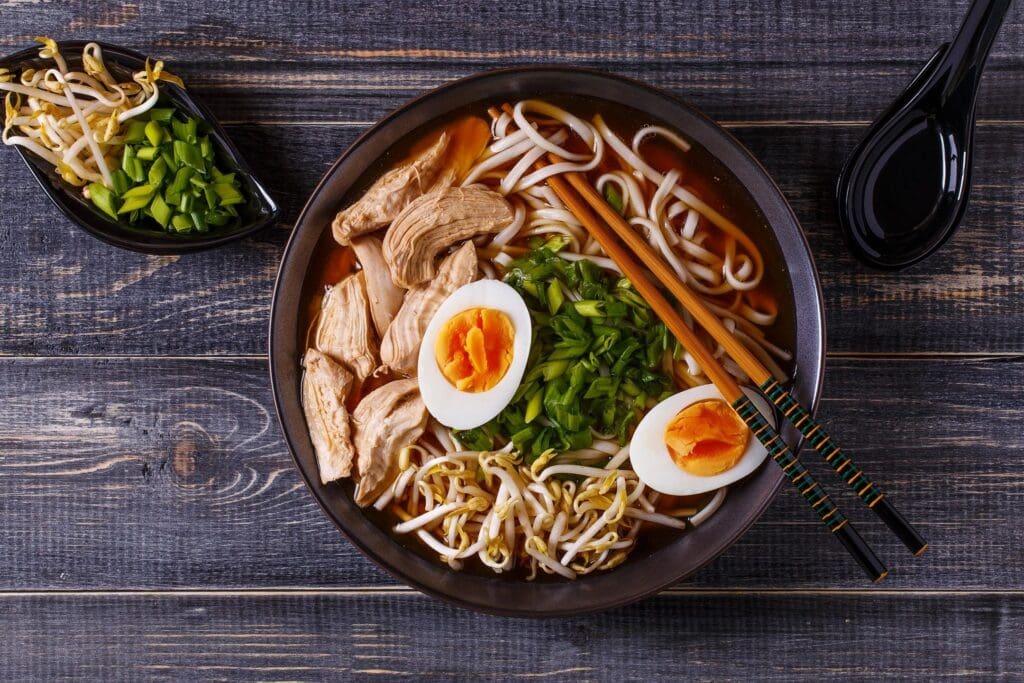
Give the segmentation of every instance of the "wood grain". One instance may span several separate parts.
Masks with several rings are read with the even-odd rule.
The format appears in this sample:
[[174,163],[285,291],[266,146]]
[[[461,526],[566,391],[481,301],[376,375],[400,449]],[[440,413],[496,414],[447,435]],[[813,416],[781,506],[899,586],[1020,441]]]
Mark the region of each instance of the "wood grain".
[[[0,0],[0,53],[21,49],[37,34],[117,42],[163,58],[222,119],[286,210],[280,226],[225,250],[186,257],[150,257],[113,250],[78,232],[47,203],[12,152],[0,153],[0,357],[0,387],[0,660],[4,679],[123,679],[752,680],[1022,678],[1024,670],[1017,634],[1024,632],[1024,536],[1016,517],[1024,481],[1018,465],[1024,445],[1024,232],[1024,112],[1024,6],[1013,7],[989,60],[980,95],[974,194],[965,229],[936,257],[904,274],[880,274],[855,264],[841,243],[832,213],[832,183],[842,161],[876,115],[956,27],[968,0],[893,3],[881,0],[667,2],[444,3],[348,1],[344,3]],[[328,523],[300,482],[275,423],[264,358],[268,309],[277,263],[295,216],[331,160],[372,122],[409,99],[456,77],[526,62],[589,66],[631,76],[683,96],[729,127],[764,163],[782,187],[808,233],[825,289],[831,358],[822,413],[831,429],[933,543],[916,561],[849,495],[839,501],[893,570],[882,591],[871,589],[798,498],[785,491],[750,533],[695,578],[649,601],[600,617],[545,622],[499,619],[460,612],[401,588],[363,557]]]
[[[0,541],[0,588],[41,590],[373,586],[392,585],[394,581],[367,561],[332,528],[302,484],[280,437],[263,362],[258,360],[140,359],[3,359],[0,368],[0,509],[6,530]],[[968,361],[840,360],[831,364],[822,412],[835,435],[933,543],[923,558],[915,559],[808,453],[804,460],[838,497],[840,504],[893,569],[886,588],[1024,588],[1024,565],[1020,551],[1024,533],[1015,521],[1024,477],[1015,465],[1024,455],[1020,429],[1024,415],[1019,386],[1024,382],[1024,362],[1001,359]],[[762,522],[691,584],[697,586],[740,587],[861,588],[864,577],[799,498],[785,489]]]
[[[229,120],[375,120],[405,99],[457,77],[487,69],[529,63],[556,63],[609,69],[685,96],[721,120],[868,121],[882,109],[942,42],[951,38],[967,3],[936,1],[900,4],[871,0],[806,4],[793,0],[775,3],[732,2],[726,11],[699,3],[580,2],[499,7],[475,0],[442,7],[416,2],[389,3],[387,12],[375,11],[373,2],[347,2],[340,11],[319,4],[299,13],[286,1],[215,5],[173,0],[156,4],[101,2],[6,2],[0,8],[4,23],[13,28],[0,39],[0,50],[27,47],[38,32],[66,39],[99,39],[128,46],[167,60],[221,116]],[[979,107],[982,119],[1024,121],[1019,105],[1024,86],[1019,47],[1024,29],[1023,12],[1015,7],[1005,24],[989,64]],[[255,19],[240,23],[242,12]]]
[[1024,675],[1024,657],[1013,635],[1024,631],[1024,595],[867,593],[854,595],[765,593],[735,594],[666,594],[605,615],[543,622],[488,617],[455,610],[412,593],[362,592],[351,593],[225,594],[7,595],[0,597],[0,627],[13,635],[0,641],[5,674],[13,679],[67,677],[250,680],[502,680],[586,681],[725,680],[813,681],[826,677],[871,681],[911,677],[935,680],[958,676],[1008,680]]
[[[844,246],[833,217],[833,181],[844,157],[864,132],[861,127],[743,127],[733,131],[764,163],[782,187],[808,235],[825,290],[830,350],[835,353],[952,352],[1006,353],[1024,351],[1024,233],[1018,228],[1024,218],[1024,128],[979,129],[974,192],[964,228],[936,257],[902,274],[879,273],[857,263]],[[59,215],[28,181],[0,184],[0,206],[20,207],[24,221],[0,220],[0,354],[61,355],[88,354],[234,355],[265,352],[269,305],[280,252],[288,233],[285,225],[226,249],[184,257],[158,257],[118,252],[81,233]],[[329,163],[358,135],[359,127],[315,126],[237,126],[230,131],[285,209],[285,224],[291,223]],[[0,153],[0,175],[28,179],[15,154]]]

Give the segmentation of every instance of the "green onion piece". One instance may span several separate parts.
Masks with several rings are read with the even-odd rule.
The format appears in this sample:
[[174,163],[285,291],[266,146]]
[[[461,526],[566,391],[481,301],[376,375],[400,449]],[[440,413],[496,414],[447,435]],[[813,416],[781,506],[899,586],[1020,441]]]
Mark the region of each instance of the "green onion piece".
[[220,200],[219,196],[213,188],[208,184],[203,190],[205,200],[208,208],[213,209],[217,208],[220,204]]
[[208,136],[205,136],[199,140],[199,147],[203,158],[209,161],[213,161],[213,146]]
[[151,120],[145,127],[145,134],[151,145],[154,147],[158,146],[162,141],[164,137],[163,127],[156,121]]
[[127,144],[135,144],[143,142],[146,138],[145,134],[146,122],[137,119],[133,119],[128,121],[128,129],[125,136],[124,142]]
[[194,210],[190,212],[190,216],[194,225],[199,232],[207,232],[210,230],[204,215],[197,211]]
[[195,200],[194,196],[189,193],[182,193],[178,206],[182,213],[187,213],[191,212],[194,206]]
[[146,179],[146,172],[141,160],[134,156],[126,160],[127,167],[124,170],[131,180],[137,183],[143,183]]
[[622,214],[624,209],[624,202],[622,197],[617,188],[611,183],[606,183],[604,190],[604,197],[607,202],[617,213]]
[[172,209],[168,206],[159,193],[156,193],[149,207],[151,215],[162,227],[166,229],[171,220],[173,213]]
[[201,178],[195,175],[190,179],[190,183],[195,187],[200,189],[204,189],[208,187],[209,183],[205,181]]
[[122,169],[117,169],[111,173],[112,187],[113,192],[118,195],[123,194],[129,187],[129,179],[126,173]]
[[165,148],[162,148],[160,153],[161,157],[167,165],[170,171],[174,172],[178,172],[178,164],[175,160],[172,151]]
[[192,231],[191,230],[193,226],[191,220],[187,215],[181,214],[177,214],[173,216],[171,223],[175,230],[180,233]]
[[[154,192],[150,190],[149,194],[142,194],[129,197],[127,192],[122,205],[117,214],[131,213],[146,207],[150,202]],[[138,188],[134,188],[128,192],[135,190],[145,188],[151,186],[141,186]]]
[[208,224],[215,227],[222,227],[230,222],[231,219],[230,215],[222,211],[211,211],[207,216]]
[[205,172],[205,163],[198,148],[193,145],[179,139],[173,140],[173,152],[176,160],[200,172]]
[[101,183],[95,182],[90,184],[88,188],[91,200],[94,205],[112,218],[116,219],[118,214],[116,206],[116,200],[112,191]]
[[165,122],[170,121],[175,111],[173,108],[155,108],[155,107],[149,110],[149,120]]
[[549,312],[553,315],[557,313],[564,302],[564,294],[557,278],[553,278],[549,284],[547,290],[547,302]]
[[142,185],[136,186],[128,190],[122,195],[122,199],[129,199],[141,197],[150,198],[156,189],[156,185]]
[[213,185],[214,190],[219,196],[221,200],[221,205],[226,206],[230,206],[244,203],[244,199],[239,190],[235,185],[226,183],[218,182]]
[[539,389],[529,398],[524,415],[524,421],[528,423],[532,422],[540,414],[542,406],[543,392]]
[[590,318],[604,317],[603,308],[604,302],[596,300],[582,300],[574,303],[573,305],[576,311],[581,315]]
[[158,147],[141,147],[136,152],[137,158],[147,161],[153,161],[158,155],[160,151]]
[[185,167],[181,167],[176,173],[173,181],[170,186],[169,190],[178,193],[182,192],[189,186],[189,182],[194,172],[191,168]]
[[148,173],[148,178],[149,184],[159,187],[163,184],[164,180],[168,173],[168,168],[163,158],[161,157],[156,160],[150,167]]
[[187,117],[184,122],[177,119],[172,119],[172,126],[174,137],[189,144],[197,144],[197,121],[191,117]]

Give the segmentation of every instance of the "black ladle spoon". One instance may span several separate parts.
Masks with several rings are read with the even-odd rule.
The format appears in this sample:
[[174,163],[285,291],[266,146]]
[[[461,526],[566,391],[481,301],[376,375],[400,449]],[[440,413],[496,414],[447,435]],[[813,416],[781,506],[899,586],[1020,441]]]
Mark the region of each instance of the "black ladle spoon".
[[902,269],[928,256],[953,234],[965,213],[970,187],[976,96],[984,64],[1011,0],[975,0],[954,40],[940,48],[895,102],[880,116],[846,162],[837,184],[837,206],[839,219],[853,252],[865,263],[884,269]]

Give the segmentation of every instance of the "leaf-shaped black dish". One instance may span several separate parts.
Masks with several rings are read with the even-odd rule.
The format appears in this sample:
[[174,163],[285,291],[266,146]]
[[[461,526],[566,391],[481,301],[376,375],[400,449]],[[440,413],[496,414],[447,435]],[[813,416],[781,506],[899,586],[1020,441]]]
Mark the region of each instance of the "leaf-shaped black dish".
[[[113,220],[84,198],[79,190],[67,184],[47,162],[21,147],[15,147],[42,188],[51,200],[66,216],[91,235],[105,242],[124,249],[153,254],[182,254],[215,248],[254,233],[276,221],[280,214],[280,209],[243,158],[213,114],[185,90],[167,82],[161,82],[161,96],[180,110],[204,122],[215,144],[216,152],[222,165],[237,173],[242,183],[247,202],[237,206],[239,217],[234,223],[200,234],[178,235],[131,225]],[[99,42],[107,67],[116,78],[130,80],[130,74],[145,68],[145,56],[138,52]],[[26,68],[51,68],[53,63],[38,56],[38,47],[33,47],[0,59],[0,67],[17,73]],[[82,49],[89,41],[67,41],[59,43],[61,52],[70,65],[80,65]]]

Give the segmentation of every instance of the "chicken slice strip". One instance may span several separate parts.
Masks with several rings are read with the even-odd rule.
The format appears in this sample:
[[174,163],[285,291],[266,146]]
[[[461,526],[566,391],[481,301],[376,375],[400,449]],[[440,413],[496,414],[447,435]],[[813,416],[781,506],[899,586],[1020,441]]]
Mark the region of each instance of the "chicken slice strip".
[[509,226],[514,218],[514,209],[499,193],[480,187],[472,186],[467,188],[448,187],[427,194],[413,201],[397,216],[386,234],[383,244],[383,254],[390,270],[392,279],[398,287],[408,288],[427,281],[435,275],[437,256],[453,245],[479,235],[494,234]]
[[381,344],[381,359],[384,366],[393,372],[406,375],[415,375],[419,349],[425,330],[441,303],[457,289],[477,279],[478,269],[476,249],[472,242],[467,241],[463,246],[442,261],[435,277],[430,281],[417,285],[408,291],[401,308],[385,334]]
[[343,366],[315,349],[309,349],[305,355],[304,362],[305,371],[302,384],[302,401],[308,427],[316,456],[321,483],[325,484],[351,475],[355,456],[348,413],[345,402],[354,380],[353,375]]
[[403,303],[405,292],[394,284],[383,256],[381,240],[374,236],[363,236],[352,241],[352,246],[364,274],[371,315],[378,335],[382,338]]
[[436,143],[411,160],[403,163],[383,175],[355,202],[338,213],[332,224],[333,236],[340,245],[348,245],[354,238],[380,229],[391,223],[399,213],[412,201],[442,184],[451,184],[454,180],[454,172],[445,173],[447,151],[451,136],[444,132]]
[[394,480],[398,473],[398,459],[401,449],[415,442],[424,432],[428,416],[415,379],[405,379],[391,382],[382,386],[363,397],[353,413],[354,444],[357,454],[358,489],[355,501],[359,506],[366,506],[375,501]]
[[378,342],[371,318],[364,273],[360,271],[347,277],[327,291],[323,299],[321,313],[316,335],[316,348],[346,366],[361,382],[379,366]]

